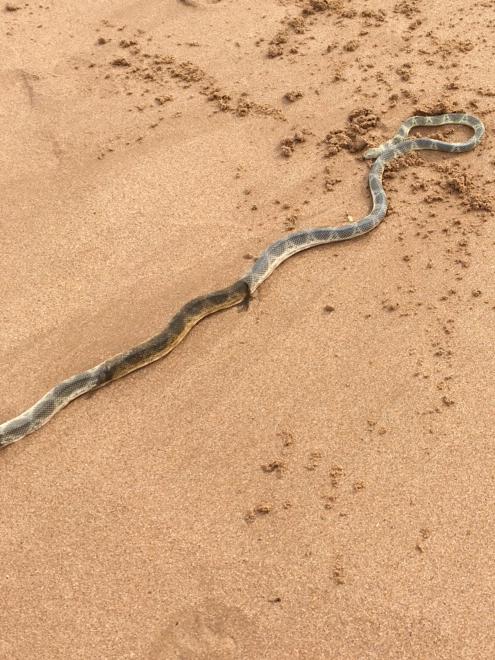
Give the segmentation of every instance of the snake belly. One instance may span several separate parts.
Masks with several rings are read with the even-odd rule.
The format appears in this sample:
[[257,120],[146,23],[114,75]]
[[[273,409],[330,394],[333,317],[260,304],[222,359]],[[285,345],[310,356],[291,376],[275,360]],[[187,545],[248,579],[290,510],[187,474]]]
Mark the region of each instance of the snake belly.
[[[382,182],[383,172],[388,161],[414,150],[433,150],[455,153],[466,152],[476,147],[484,135],[484,126],[479,118],[463,113],[451,113],[442,115],[414,116],[403,122],[395,136],[380,146],[366,151],[363,158],[374,160],[369,172],[368,181],[373,204],[370,213],[360,220],[343,226],[331,227],[318,227],[294,232],[276,241],[266,248],[243,277],[227,288],[198,297],[185,304],[174,316],[164,330],[125,352],[110,358],[96,366],[60,382],[28,409],[16,417],[0,424],[0,448],[6,447],[43,426],[59,411],[81,395],[93,391],[165,356],[176,347],[199,321],[216,312],[247,302],[255,291],[279,265],[296,253],[318,245],[348,240],[369,232],[383,220],[387,211],[387,199]],[[438,126],[448,124],[465,125],[473,129],[473,136],[464,143],[451,143],[429,138],[408,139],[409,131],[416,126]]]

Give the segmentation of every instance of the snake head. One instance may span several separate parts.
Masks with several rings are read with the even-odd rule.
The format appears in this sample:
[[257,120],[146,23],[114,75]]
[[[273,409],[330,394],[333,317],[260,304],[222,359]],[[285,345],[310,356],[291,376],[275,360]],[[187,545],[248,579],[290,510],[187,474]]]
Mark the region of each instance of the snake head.
[[363,159],[376,159],[383,151],[383,144],[382,146],[368,149],[363,155]]
[[369,149],[363,154],[363,159],[375,159],[384,154],[384,152],[391,150],[395,147],[400,143],[405,141],[406,137],[400,134],[394,135],[394,137],[382,144],[377,147]]

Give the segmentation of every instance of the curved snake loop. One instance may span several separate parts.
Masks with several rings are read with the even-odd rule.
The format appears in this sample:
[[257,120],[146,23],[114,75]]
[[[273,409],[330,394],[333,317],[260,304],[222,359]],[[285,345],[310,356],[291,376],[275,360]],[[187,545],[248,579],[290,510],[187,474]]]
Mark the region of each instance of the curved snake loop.
[[[168,354],[188,333],[203,318],[218,311],[232,307],[248,300],[254,292],[281,263],[296,253],[314,246],[351,239],[371,231],[382,221],[387,211],[387,199],[382,183],[383,171],[388,161],[414,150],[434,150],[456,153],[469,151],[478,145],[484,133],[483,123],[476,117],[462,113],[453,113],[433,116],[415,116],[408,119],[402,124],[394,137],[377,148],[369,149],[364,155],[364,159],[375,159],[369,173],[369,183],[373,204],[371,212],[359,221],[337,227],[320,227],[294,232],[268,246],[244,276],[229,287],[194,299],[183,306],[163,331],[140,344],[58,384],[30,408],[16,417],[0,425],[0,449],[24,437],[42,426],[61,409],[77,397],[99,388]],[[446,124],[459,124],[471,127],[474,132],[471,138],[463,143],[450,143],[425,137],[407,140],[411,128],[418,126],[438,126]]]

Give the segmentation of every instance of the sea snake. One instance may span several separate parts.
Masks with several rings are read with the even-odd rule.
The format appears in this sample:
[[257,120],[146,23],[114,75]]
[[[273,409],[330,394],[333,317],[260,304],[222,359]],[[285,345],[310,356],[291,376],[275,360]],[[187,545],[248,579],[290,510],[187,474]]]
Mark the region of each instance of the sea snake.
[[[364,153],[364,159],[375,159],[369,171],[369,183],[373,204],[371,212],[359,221],[336,227],[319,227],[293,232],[268,246],[245,275],[227,288],[198,297],[185,304],[171,320],[165,329],[142,343],[56,385],[29,409],[12,419],[0,424],[0,448],[5,447],[38,429],[75,398],[101,387],[164,356],[174,349],[200,320],[211,314],[248,301],[255,291],[281,263],[296,253],[314,246],[355,238],[374,229],[386,215],[388,203],[382,183],[382,177],[386,163],[394,158],[415,150],[434,150],[456,153],[469,151],[479,143],[484,133],[483,123],[476,117],[462,113],[453,113],[433,116],[413,116],[403,123],[394,137],[378,147],[370,149]],[[409,131],[415,126],[438,126],[447,124],[462,124],[472,128],[475,134],[465,143],[451,143],[425,137],[408,140]]]

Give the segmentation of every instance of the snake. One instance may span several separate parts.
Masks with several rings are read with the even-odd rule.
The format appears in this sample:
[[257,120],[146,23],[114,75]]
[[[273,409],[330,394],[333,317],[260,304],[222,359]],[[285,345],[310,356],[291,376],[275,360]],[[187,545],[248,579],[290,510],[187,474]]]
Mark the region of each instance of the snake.
[[[364,159],[374,160],[369,170],[368,181],[373,205],[368,215],[357,221],[334,227],[316,227],[292,232],[269,245],[259,256],[245,275],[228,287],[195,298],[185,304],[172,318],[162,331],[130,349],[106,360],[94,367],[61,381],[29,408],[14,418],[0,424],[0,448],[4,448],[42,427],[59,411],[80,396],[98,389],[167,355],[181,342],[195,325],[207,316],[237,305],[248,304],[253,294],[280,264],[297,253],[315,246],[348,240],[366,234],[378,226],[387,213],[388,201],[382,182],[383,173],[387,162],[415,150],[433,150],[455,153],[468,152],[478,145],[484,134],[484,126],[480,118],[464,113],[449,113],[437,115],[417,115],[406,119],[392,138],[375,148],[368,149],[363,155]],[[409,138],[410,130],[418,126],[439,126],[448,124],[463,125],[473,128],[473,135],[464,143],[453,143],[427,137]]]

